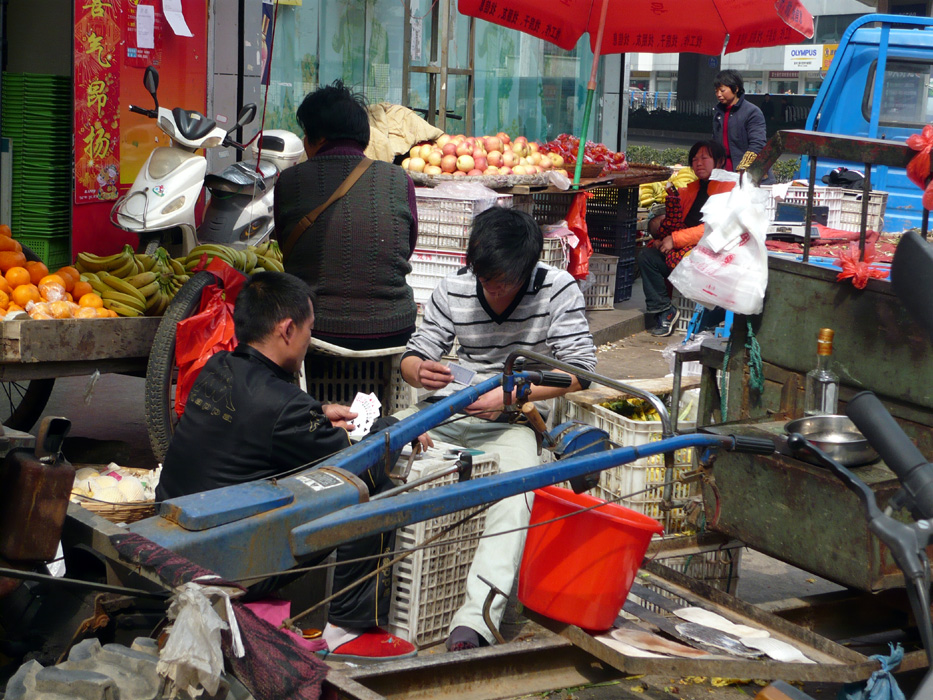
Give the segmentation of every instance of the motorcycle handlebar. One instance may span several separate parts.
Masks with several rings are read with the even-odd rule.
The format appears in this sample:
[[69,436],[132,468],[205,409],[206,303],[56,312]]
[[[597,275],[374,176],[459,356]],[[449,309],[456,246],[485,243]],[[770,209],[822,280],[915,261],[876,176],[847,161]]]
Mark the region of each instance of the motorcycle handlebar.
[[933,464],[929,463],[884,407],[880,400],[870,391],[859,392],[848,404],[845,412],[898,478],[923,518],[933,518]]
[[157,117],[157,111],[143,108],[133,105],[129,105],[129,111],[153,118]]
[[567,388],[571,386],[573,382],[573,376],[561,372],[539,371],[541,372],[527,372],[533,384],[552,387]]

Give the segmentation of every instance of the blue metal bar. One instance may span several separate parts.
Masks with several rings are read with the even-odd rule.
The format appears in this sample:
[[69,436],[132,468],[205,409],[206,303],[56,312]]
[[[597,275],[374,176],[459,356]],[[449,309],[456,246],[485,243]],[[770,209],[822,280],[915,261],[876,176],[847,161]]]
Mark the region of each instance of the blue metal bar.
[[[879,52],[875,68],[874,84],[872,96],[872,105],[868,136],[872,138],[877,138],[882,100],[882,96],[886,68],[890,30],[890,24],[882,25],[879,46]],[[866,174],[866,185],[867,183],[867,172]]]
[[628,447],[577,457],[466,482],[403,494],[391,498],[351,506],[301,525],[291,530],[290,539],[293,556],[299,558],[355,540],[362,536],[387,531],[540,488],[646,457],[692,447],[731,447],[734,443],[733,437],[717,435],[692,434],[670,438],[635,447]]

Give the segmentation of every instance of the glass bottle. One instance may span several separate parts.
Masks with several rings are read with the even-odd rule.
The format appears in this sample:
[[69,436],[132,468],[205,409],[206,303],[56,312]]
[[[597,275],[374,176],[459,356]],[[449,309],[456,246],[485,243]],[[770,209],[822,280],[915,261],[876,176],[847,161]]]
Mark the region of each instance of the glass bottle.
[[838,409],[839,377],[831,369],[834,330],[827,328],[823,328],[819,330],[817,346],[817,364],[815,368],[807,373],[805,385],[805,401],[804,412],[806,416],[836,414]]

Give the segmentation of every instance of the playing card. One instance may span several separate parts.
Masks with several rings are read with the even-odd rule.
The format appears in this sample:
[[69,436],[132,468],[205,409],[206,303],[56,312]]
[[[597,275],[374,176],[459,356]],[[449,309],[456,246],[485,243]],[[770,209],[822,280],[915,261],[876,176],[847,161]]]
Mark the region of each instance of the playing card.
[[453,382],[459,384],[466,386],[470,386],[477,373],[454,363],[450,363],[448,366],[453,376]]
[[350,438],[356,440],[360,439],[368,435],[373,423],[380,415],[381,404],[374,393],[367,394],[357,393],[349,410],[359,415],[352,421],[354,425],[354,430],[349,433]]

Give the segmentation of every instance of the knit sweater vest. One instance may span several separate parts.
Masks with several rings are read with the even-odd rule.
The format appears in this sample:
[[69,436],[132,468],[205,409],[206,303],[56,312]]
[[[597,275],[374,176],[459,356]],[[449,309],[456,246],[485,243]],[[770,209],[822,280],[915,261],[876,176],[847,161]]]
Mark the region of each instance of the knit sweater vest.
[[[315,329],[331,335],[378,336],[402,332],[412,327],[416,318],[416,309],[411,288],[407,285],[406,275],[411,272],[409,235],[413,219],[409,206],[407,176],[401,168],[376,160],[348,193],[328,207],[300,237],[286,263],[286,270],[306,281],[316,294]],[[283,171],[276,185],[277,221],[285,223],[277,231],[278,240],[284,241],[297,223],[308,213],[325,202],[359,162],[356,156],[322,155]]]

